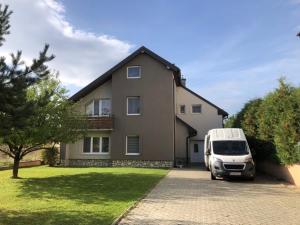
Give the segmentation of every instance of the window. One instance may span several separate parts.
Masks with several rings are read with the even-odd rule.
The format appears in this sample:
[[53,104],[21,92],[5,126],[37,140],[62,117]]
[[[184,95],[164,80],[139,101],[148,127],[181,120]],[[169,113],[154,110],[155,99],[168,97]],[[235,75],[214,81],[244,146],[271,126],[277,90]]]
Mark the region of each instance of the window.
[[91,148],[91,137],[85,137],[84,139],[84,143],[83,152],[85,153],[89,153]]
[[198,144],[194,144],[194,153],[198,153],[199,152],[199,148]]
[[140,115],[140,97],[127,97],[127,115]]
[[100,99],[100,115],[105,116],[109,116],[111,113],[111,99]]
[[101,149],[103,153],[108,153],[109,151],[109,137],[102,137],[102,142]]
[[202,109],[202,106],[199,104],[195,105],[192,105],[192,113],[201,113]]
[[93,137],[92,140],[93,140],[92,151],[92,152],[97,153],[101,152],[100,151],[100,138],[96,137]]
[[140,148],[139,150],[140,145],[139,136],[127,136],[126,139],[126,154],[129,155],[139,155],[140,153]]
[[94,101],[92,101],[86,105],[86,115],[91,116],[94,114]]
[[87,104],[86,107],[86,115],[91,116],[109,116],[111,113],[111,99],[107,98],[107,99],[94,100]]
[[109,141],[109,137],[86,137],[84,138],[83,149],[83,153],[92,154],[105,154],[109,153],[109,146],[110,142]]
[[127,78],[129,79],[133,79],[140,78],[141,76],[141,67],[139,66],[129,66],[131,67],[127,67]]
[[181,114],[185,114],[185,105],[180,105],[180,112]]

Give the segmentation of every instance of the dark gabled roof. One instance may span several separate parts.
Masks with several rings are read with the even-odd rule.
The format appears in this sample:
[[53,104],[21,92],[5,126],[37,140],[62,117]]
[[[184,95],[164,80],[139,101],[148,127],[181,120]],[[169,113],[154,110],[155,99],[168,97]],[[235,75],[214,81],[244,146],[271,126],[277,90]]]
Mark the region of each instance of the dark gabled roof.
[[134,52],[119,63],[106,72],[79,91],[71,97],[70,96],[70,100],[75,101],[77,101],[107,81],[111,79],[112,73],[114,72],[123,66],[134,58],[140,54],[146,54],[150,56],[163,64],[169,69],[175,72],[175,80],[178,86],[182,82],[180,81],[181,75],[180,69],[176,66],[158,55],[147,48],[143,46],[142,46]]
[[180,68],[179,68],[165,59],[161,57],[147,48],[143,46],[142,46],[119,63],[106,72],[86,86],[79,91],[77,93],[70,97],[70,100],[75,101],[77,101],[107,81],[111,79],[112,73],[114,72],[123,66],[134,58],[140,54],[146,54],[165,65],[167,68],[173,71],[175,75],[174,77],[177,85],[182,87],[189,92],[217,109],[219,115],[228,116],[228,113],[222,109],[205,99],[191,90],[184,86],[181,82],[181,73]]
[[188,88],[182,85],[182,89],[183,88],[187,91],[199,98],[212,106],[218,110],[218,114],[223,116],[224,117],[228,116],[229,114],[225,111],[209,101],[201,96],[194,92]]
[[197,134],[197,130],[195,129],[187,123],[177,116],[176,115],[176,119],[182,123],[188,128],[189,134],[190,137],[198,135]]

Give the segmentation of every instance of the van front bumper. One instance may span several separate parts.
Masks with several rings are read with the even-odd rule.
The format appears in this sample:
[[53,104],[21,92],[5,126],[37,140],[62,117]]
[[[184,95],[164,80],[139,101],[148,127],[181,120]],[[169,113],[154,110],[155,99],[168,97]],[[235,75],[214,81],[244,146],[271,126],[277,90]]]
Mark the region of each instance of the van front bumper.
[[214,165],[211,167],[211,171],[215,177],[239,177],[250,178],[254,178],[255,176],[255,165],[252,163],[250,162],[246,162],[244,168],[239,170],[237,169],[227,169],[224,167],[224,163],[219,163],[219,165]]

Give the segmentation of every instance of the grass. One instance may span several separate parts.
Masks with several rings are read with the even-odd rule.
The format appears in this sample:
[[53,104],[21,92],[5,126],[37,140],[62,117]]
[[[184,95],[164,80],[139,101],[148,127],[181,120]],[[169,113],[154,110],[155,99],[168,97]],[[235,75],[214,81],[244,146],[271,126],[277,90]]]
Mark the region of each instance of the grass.
[[119,168],[52,168],[44,166],[38,167],[20,169],[19,175],[23,179],[11,179],[11,170],[4,171],[0,171],[0,225],[19,225],[30,224],[35,225],[46,224],[73,225],[82,224],[86,225],[99,224],[110,224],[129,207],[131,206],[160,180],[167,172],[167,170],[159,169]]

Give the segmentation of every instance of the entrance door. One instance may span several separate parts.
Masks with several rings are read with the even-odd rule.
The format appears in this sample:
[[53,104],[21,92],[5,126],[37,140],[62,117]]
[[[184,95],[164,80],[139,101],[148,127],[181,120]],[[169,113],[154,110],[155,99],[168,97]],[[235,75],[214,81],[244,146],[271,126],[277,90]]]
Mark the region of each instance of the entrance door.
[[191,163],[203,163],[204,161],[204,141],[192,141],[194,140],[190,141],[190,159]]

